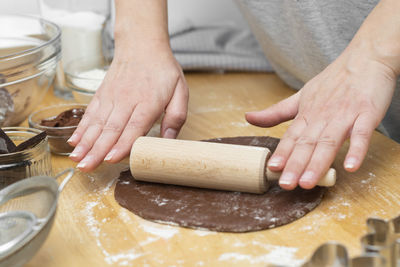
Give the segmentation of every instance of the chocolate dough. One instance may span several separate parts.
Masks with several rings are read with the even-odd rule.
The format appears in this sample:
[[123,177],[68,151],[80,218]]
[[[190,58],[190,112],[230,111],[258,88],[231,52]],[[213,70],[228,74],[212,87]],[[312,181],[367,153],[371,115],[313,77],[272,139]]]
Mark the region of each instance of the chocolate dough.
[[50,127],[62,127],[73,126],[77,126],[84,115],[85,109],[81,108],[75,108],[63,112],[54,118],[45,119],[41,121],[40,125]]
[[[121,173],[115,188],[115,199],[122,206],[145,219],[162,223],[177,224],[184,227],[206,229],[223,232],[247,232],[272,228],[286,224],[302,217],[316,207],[322,199],[325,189],[317,186],[311,190],[305,190],[298,188],[292,191],[286,191],[280,188],[277,183],[272,184],[268,191],[262,195],[246,193],[222,191],[152,183],[136,181],[131,175],[129,170]],[[250,137],[217,138],[205,141],[235,144],[267,147],[273,152],[280,140],[272,137]]]

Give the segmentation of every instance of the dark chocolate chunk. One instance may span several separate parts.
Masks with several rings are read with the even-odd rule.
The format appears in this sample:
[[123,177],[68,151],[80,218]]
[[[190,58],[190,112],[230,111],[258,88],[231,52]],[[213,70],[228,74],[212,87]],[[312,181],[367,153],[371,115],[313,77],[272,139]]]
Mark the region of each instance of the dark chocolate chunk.
[[1,154],[5,154],[12,153],[16,151],[16,146],[14,143],[0,127],[0,152]]
[[0,139],[0,154],[7,154],[8,152],[7,145],[4,139]]
[[31,148],[32,148],[39,144],[42,140],[46,138],[47,135],[46,132],[42,132],[37,135],[36,135],[29,139],[23,142],[16,147],[16,152],[25,150]]
[[63,112],[61,113],[56,117],[42,120],[40,124],[43,126],[52,127],[60,127],[77,126],[82,118],[85,111],[85,109],[81,108],[75,108]]

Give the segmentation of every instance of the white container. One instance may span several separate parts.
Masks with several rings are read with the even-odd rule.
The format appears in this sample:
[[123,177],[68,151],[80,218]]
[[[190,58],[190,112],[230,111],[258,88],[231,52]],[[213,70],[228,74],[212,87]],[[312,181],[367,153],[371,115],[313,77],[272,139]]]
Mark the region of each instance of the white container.
[[107,26],[110,22],[111,6],[111,0],[39,0],[41,13],[43,17],[59,25],[62,31],[62,35],[61,39],[62,45],[62,59],[57,71],[57,77],[55,87],[55,91],[56,95],[66,98],[70,98],[71,94],[66,85],[64,71],[66,66],[77,59],[84,58],[92,60],[108,56],[109,52],[103,50],[110,46],[104,43],[111,41],[111,32]]

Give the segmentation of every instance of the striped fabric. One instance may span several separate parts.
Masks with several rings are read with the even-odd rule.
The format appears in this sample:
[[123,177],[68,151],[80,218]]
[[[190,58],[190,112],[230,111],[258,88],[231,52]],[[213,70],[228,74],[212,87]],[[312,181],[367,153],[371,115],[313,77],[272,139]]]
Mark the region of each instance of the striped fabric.
[[223,23],[195,26],[191,25],[189,21],[175,25],[170,26],[170,41],[172,49],[176,58],[184,70],[244,71],[272,71],[272,70],[256,40],[249,29],[242,29],[231,23]]

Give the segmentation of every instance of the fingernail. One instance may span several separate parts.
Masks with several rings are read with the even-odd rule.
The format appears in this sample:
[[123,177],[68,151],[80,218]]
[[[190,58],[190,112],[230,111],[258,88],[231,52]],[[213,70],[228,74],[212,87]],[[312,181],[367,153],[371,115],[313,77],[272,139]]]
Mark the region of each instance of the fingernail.
[[282,185],[291,185],[293,182],[295,178],[295,174],[290,172],[287,172],[283,173],[279,180],[279,184]]
[[176,138],[177,134],[177,131],[175,129],[169,128],[165,131],[163,138],[164,136],[164,138],[168,138],[172,139]]
[[84,149],[80,146],[78,146],[70,153],[69,157],[73,158],[75,157],[79,157],[83,150]]
[[116,153],[117,151],[116,149],[112,149],[107,155],[104,160],[105,161],[110,161]]
[[353,169],[358,161],[357,158],[353,157],[350,157],[346,159],[345,164],[346,165],[344,165],[346,169]]
[[74,134],[66,141],[69,143],[70,143],[74,142],[77,137],[77,136],[78,135]]
[[82,169],[86,167],[87,165],[87,163],[82,161],[77,165],[77,168]]
[[268,162],[268,167],[279,167],[281,164],[283,160],[283,158],[281,157],[275,156],[271,158]]
[[92,159],[93,157],[90,155],[86,156],[77,166],[77,168],[81,169],[85,168]]
[[306,171],[302,176],[301,175],[300,182],[304,182],[308,183],[314,180],[315,179],[315,175],[314,172],[310,171]]

